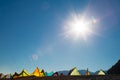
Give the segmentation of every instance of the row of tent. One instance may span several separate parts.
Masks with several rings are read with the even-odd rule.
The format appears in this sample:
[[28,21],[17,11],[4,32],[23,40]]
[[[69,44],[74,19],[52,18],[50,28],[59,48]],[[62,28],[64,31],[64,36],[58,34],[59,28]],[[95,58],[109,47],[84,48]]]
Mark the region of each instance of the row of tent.
[[[77,68],[76,67],[72,69],[71,69],[68,74],[68,75],[75,76],[80,76],[81,75]],[[97,74],[98,75],[106,75],[104,71],[102,69],[98,71]],[[87,76],[91,75],[89,70],[87,69],[85,76],[86,75]]]
[[[43,68],[41,71],[38,67],[37,67],[33,73],[31,74],[29,74],[26,70],[22,70],[21,73],[18,74],[16,71],[12,76],[12,74],[4,75],[2,73],[0,74],[0,78],[18,78],[23,77],[34,76],[39,77],[52,76],[61,76],[65,75],[62,73],[60,74],[57,72],[54,73],[54,72],[47,73],[49,72],[44,72]],[[75,67],[69,71],[68,75],[71,76],[80,76],[81,75],[77,68]],[[105,72],[102,70],[101,70],[96,74],[99,75],[105,75]],[[87,68],[86,75],[91,75],[88,69]]]

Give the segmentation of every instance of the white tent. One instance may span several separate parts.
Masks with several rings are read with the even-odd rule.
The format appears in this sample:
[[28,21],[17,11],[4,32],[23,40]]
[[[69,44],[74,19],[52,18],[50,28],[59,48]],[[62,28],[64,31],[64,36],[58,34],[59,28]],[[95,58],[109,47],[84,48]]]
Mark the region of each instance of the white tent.
[[72,68],[74,69],[71,69],[68,75],[73,76],[79,76],[80,74],[80,73],[76,67]]
[[99,70],[98,75],[105,75],[105,72],[103,70]]

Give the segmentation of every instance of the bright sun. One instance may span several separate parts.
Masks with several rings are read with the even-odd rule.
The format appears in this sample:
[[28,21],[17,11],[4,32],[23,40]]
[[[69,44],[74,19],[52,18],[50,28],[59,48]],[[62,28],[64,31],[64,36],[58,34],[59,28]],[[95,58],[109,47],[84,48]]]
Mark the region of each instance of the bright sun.
[[85,35],[88,31],[88,27],[87,23],[84,23],[86,22],[81,20],[77,20],[73,22],[70,26],[71,32],[76,35]]
[[87,18],[84,16],[82,16],[75,14],[71,16],[69,20],[67,20],[67,21],[64,26],[65,26],[65,31],[64,35],[67,37],[70,37],[75,40],[78,39],[80,39],[87,40],[89,36],[93,34],[94,32],[92,27],[93,23],[97,23],[89,19],[85,19]]

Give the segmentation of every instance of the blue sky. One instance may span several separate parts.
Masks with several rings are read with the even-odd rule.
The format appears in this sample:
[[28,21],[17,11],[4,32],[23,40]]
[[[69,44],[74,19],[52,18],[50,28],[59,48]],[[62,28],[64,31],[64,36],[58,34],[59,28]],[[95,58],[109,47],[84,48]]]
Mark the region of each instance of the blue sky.
[[[119,0],[113,1],[115,0],[11,0],[0,0],[0,72],[5,73],[10,73],[19,72],[23,69],[27,70],[31,73],[37,67],[46,71],[51,72],[49,71],[69,70],[74,67],[76,67],[79,69],[85,69],[89,68],[90,71],[95,71],[101,69],[106,70],[108,69],[119,60],[120,56],[120,8],[120,2]],[[100,35],[92,35],[92,37],[88,37],[86,41],[79,39],[75,41],[73,40],[74,36],[71,36],[71,38],[66,38],[63,34],[65,30],[64,29],[64,24],[69,18],[71,13],[74,13],[80,15],[84,13],[86,13],[87,18],[88,17],[94,17],[98,22],[94,25],[95,27],[95,31]]]

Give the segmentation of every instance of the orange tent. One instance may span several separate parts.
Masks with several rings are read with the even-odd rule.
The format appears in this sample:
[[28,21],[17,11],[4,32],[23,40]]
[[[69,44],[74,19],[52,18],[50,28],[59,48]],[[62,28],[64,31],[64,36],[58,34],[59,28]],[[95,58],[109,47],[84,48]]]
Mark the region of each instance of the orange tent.
[[37,67],[33,73],[30,75],[33,76],[41,77],[45,76],[44,70],[41,70]]
[[89,70],[88,69],[87,67],[86,75],[89,76],[90,74]]

